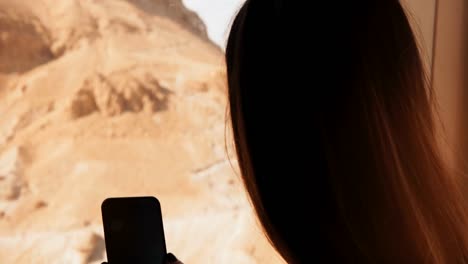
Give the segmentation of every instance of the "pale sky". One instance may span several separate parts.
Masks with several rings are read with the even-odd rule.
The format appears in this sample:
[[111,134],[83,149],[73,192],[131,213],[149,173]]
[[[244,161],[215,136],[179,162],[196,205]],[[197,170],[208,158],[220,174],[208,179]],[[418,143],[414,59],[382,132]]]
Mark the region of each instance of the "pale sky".
[[205,23],[207,27],[209,37],[216,43],[223,48],[225,47],[225,43],[228,35],[228,29],[233,18],[235,14],[240,7],[244,0],[183,0],[184,4],[190,9],[195,11],[202,18]]

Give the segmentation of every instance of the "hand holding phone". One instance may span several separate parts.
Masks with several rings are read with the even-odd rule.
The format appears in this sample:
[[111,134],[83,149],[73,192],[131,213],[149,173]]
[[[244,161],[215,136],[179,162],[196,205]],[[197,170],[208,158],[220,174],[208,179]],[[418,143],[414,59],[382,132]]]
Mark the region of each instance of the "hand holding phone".
[[103,202],[101,207],[104,229],[105,240],[108,264],[165,264],[168,260],[165,241],[162,218],[160,203],[155,197],[124,197],[120,198],[108,198]]

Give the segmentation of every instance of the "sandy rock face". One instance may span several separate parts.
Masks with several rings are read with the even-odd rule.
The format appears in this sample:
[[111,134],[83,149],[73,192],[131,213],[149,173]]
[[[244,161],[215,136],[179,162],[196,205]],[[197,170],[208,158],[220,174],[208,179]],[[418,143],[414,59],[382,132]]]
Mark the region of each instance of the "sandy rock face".
[[48,36],[40,22],[36,19],[20,13],[12,8],[0,11],[0,72],[5,73],[20,72],[24,72],[49,61],[54,57],[48,44]]
[[8,201],[14,200],[18,199],[20,195],[22,190],[25,186],[25,183],[22,178],[21,171],[21,160],[19,148],[13,148],[4,153],[0,158],[0,199]]
[[109,117],[123,114],[125,112],[130,112],[137,113],[144,112],[150,114],[164,110],[167,106],[171,91],[161,86],[158,81],[149,72],[142,76],[136,76],[130,73],[126,73],[125,75],[117,74],[106,76],[98,74],[86,79],[81,88],[73,95],[68,104],[67,111],[72,119],[83,117],[96,112]]
[[260,233],[236,173],[236,163],[230,143],[225,152],[225,132],[226,88],[223,55],[220,49],[207,40],[205,27],[196,14],[185,8],[180,0],[14,0],[0,0],[0,263],[99,263],[106,258],[99,204],[107,197],[151,195],[159,198],[162,204],[168,248],[187,263],[275,263],[280,262]]

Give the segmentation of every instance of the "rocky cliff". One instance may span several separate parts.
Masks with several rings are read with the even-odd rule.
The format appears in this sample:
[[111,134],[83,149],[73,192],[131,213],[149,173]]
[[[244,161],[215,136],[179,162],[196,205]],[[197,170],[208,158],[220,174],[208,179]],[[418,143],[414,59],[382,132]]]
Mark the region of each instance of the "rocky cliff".
[[[226,86],[222,51],[207,40],[205,27],[196,14],[186,9],[180,0],[0,0],[0,263],[100,263],[105,257],[100,211],[100,204],[106,197],[148,195],[157,196],[162,202],[168,248],[187,263],[273,263],[279,261],[260,234],[236,173],[235,159],[228,160],[225,145]],[[227,132],[228,151],[230,146]]]

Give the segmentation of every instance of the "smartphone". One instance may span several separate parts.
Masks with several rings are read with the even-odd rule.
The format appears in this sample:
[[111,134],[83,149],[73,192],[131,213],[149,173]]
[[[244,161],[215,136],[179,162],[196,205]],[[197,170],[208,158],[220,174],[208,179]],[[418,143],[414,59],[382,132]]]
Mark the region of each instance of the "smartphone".
[[108,264],[165,264],[166,248],[160,202],[154,197],[122,197],[120,198],[108,198],[103,202],[101,207],[104,230],[105,242]]

